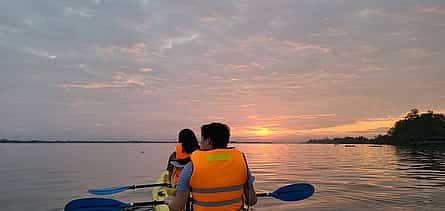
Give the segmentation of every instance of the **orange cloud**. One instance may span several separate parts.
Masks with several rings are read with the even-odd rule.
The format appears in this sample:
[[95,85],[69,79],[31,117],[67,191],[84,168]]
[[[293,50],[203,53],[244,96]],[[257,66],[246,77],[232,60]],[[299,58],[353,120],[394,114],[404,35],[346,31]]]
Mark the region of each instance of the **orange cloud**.
[[426,13],[437,14],[444,15],[445,13],[445,8],[435,7],[431,7],[427,8],[424,8],[416,10],[421,13]]
[[257,138],[268,139],[272,139],[290,135],[294,132],[290,130],[285,128],[280,127],[276,124],[266,124],[264,125],[251,126],[243,127],[239,127],[234,129],[234,134],[235,134],[240,137]]
[[337,134],[360,133],[373,132],[378,129],[385,128],[389,128],[393,126],[396,121],[400,119],[399,117],[395,118],[379,118],[366,120],[362,120],[349,124],[323,128],[310,129],[302,130],[297,130],[296,133],[300,135],[314,135],[333,134],[333,135]]
[[145,43],[141,42],[142,43],[137,43],[133,45],[126,49],[123,49],[123,51],[129,54],[141,54],[145,52],[145,47],[146,47]]
[[251,63],[243,64],[230,64],[224,65],[224,69],[225,68],[237,71],[245,71],[255,69],[264,69],[264,65],[259,64],[255,62],[249,62]]
[[[234,128],[234,134],[239,137],[262,139],[275,139],[303,137],[324,136],[345,136],[353,134],[364,134],[376,133],[382,129],[384,129],[392,127],[396,121],[402,117],[391,118],[381,118],[362,120],[348,124],[341,125],[330,127],[307,129],[296,129],[283,127],[275,123],[250,126],[242,126]],[[268,120],[282,120],[286,118],[318,118],[336,116],[332,114],[323,115],[312,115],[290,116],[279,116],[275,118],[271,118]],[[256,115],[247,117],[256,121],[263,121]]]
[[154,71],[153,70],[153,69],[149,67],[144,67],[146,68],[142,68],[141,67],[140,72],[147,73]]
[[281,120],[298,119],[317,119],[330,117],[334,117],[337,115],[335,114],[308,114],[304,115],[280,115],[272,117],[261,117],[258,115],[251,115],[246,117],[249,119],[253,119],[257,121],[277,121]]

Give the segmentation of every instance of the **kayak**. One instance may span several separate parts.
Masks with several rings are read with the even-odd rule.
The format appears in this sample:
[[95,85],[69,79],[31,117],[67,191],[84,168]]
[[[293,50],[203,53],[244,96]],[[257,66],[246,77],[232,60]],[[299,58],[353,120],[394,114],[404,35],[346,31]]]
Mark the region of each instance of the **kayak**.
[[[133,185],[129,186],[122,186],[109,188],[90,190],[90,193],[101,195],[106,195],[126,191],[124,190],[155,186],[152,191],[152,201],[129,203],[122,202],[111,198],[83,198],[72,200],[64,206],[64,211],[89,210],[104,210],[121,210],[132,210],[133,211],[142,209],[145,211],[153,211],[153,209],[157,211],[170,211],[169,207],[164,204],[160,205],[156,205],[164,202],[167,198],[175,193],[176,189],[169,187],[157,186],[160,183],[168,183],[169,179],[169,172],[165,169],[157,181],[158,184],[150,184],[137,186]],[[292,184],[281,187],[272,192],[258,193],[255,195],[258,197],[272,197],[284,201],[297,201],[305,199],[313,195],[315,191],[314,187],[307,183],[299,183],[297,184]],[[190,203],[185,208],[185,210],[190,211]]]
[[[157,186],[159,187],[154,187],[152,191],[152,200],[155,201],[162,201],[166,199],[166,198],[170,196],[174,193],[176,189],[174,188],[163,186]],[[160,176],[157,180],[156,183],[169,183],[169,173],[167,170],[163,170],[163,171]],[[170,211],[169,207],[166,205],[156,205],[154,210],[157,211]]]

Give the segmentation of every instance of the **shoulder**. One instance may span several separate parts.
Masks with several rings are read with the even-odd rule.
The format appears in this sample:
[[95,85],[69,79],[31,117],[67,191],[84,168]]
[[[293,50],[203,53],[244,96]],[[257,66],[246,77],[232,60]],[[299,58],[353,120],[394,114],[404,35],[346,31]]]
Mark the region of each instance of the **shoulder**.
[[169,159],[170,160],[175,160],[176,158],[176,152],[174,151],[170,154]]
[[244,153],[240,150],[234,147],[230,147],[232,148],[227,148],[234,153],[235,153],[245,158],[245,157]]

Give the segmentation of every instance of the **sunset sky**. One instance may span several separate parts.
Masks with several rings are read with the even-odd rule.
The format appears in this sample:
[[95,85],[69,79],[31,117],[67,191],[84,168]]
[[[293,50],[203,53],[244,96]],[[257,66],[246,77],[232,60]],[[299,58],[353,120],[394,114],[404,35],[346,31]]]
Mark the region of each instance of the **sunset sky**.
[[60,140],[126,140],[175,139],[180,128],[191,128],[199,135],[200,125],[211,122],[224,122],[230,126],[234,140],[291,140],[300,141],[312,138],[362,135],[370,137],[383,133],[412,108],[418,108],[422,112],[429,110],[445,113],[445,0],[254,0],[195,1],[137,0],[83,0],[75,1],[47,0],[43,1],[19,0],[10,1],[2,0],[0,7],[0,138]]

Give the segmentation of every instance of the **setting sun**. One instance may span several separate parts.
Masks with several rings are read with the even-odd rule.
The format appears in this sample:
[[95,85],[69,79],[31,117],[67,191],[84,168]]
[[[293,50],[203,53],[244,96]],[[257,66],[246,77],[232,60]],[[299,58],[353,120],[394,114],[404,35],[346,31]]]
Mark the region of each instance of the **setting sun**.
[[262,136],[266,136],[271,134],[273,132],[266,128],[261,128],[253,132],[256,133],[258,135]]
[[273,136],[277,135],[281,133],[281,130],[278,129],[265,127],[264,126],[262,127],[253,127],[249,128],[246,135],[250,136],[263,137],[267,137],[269,138]]

